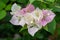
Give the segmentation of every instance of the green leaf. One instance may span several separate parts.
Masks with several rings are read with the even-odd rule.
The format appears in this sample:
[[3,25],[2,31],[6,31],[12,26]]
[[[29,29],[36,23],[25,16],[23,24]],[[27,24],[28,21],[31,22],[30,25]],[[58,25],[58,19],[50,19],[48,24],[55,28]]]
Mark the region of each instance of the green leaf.
[[43,2],[45,1],[43,0],[37,0]]
[[18,3],[26,3],[27,0],[17,0]]
[[53,34],[54,34],[54,32],[56,28],[56,21],[54,19],[53,21],[48,24],[47,23],[47,28],[44,28],[44,29]]
[[60,23],[57,23],[57,25],[56,30],[58,35],[60,36]]
[[58,26],[57,31],[58,35],[60,35],[60,24],[59,27]]
[[48,31],[48,27],[46,26],[43,28],[47,31]]
[[4,7],[5,9],[6,4],[2,2],[0,2],[0,9],[1,11]]
[[22,32],[23,36],[21,39],[22,40],[34,40],[33,37],[31,37],[27,30],[25,30]]
[[40,9],[44,9],[42,8],[46,9],[47,7],[47,5],[46,4],[41,2],[42,1],[35,1],[32,3],[35,7],[39,7]]
[[56,12],[56,16],[55,19],[57,23],[60,23],[60,12]]
[[37,7],[41,8],[41,2],[40,1],[36,1],[32,3],[35,7]]
[[60,8],[58,7],[52,7],[53,11],[56,12],[60,12]]
[[56,0],[47,0],[45,1],[53,2]]
[[24,27],[21,28],[19,32],[23,31],[23,30],[27,29],[27,25],[25,23]]
[[11,10],[11,6],[13,5],[10,4],[6,6],[5,10],[7,10],[7,11]]
[[[27,5],[29,0],[16,0],[17,3],[21,3],[19,5],[21,5],[22,7],[26,7],[26,5]],[[22,3],[22,4],[21,4]]]
[[43,39],[44,35],[38,31],[35,35],[34,37],[41,39]]
[[17,0],[10,0],[11,2],[15,2]]
[[8,3],[10,1],[8,0],[0,0],[1,1],[5,3]]
[[30,3],[32,3],[36,0],[29,0]]
[[[14,27],[9,23],[5,23],[0,25],[0,30],[5,30],[3,29],[9,30],[10,28],[10,30]],[[13,31],[13,30],[12,29],[12,31]]]
[[0,12],[0,20],[4,18],[6,16],[6,12],[7,11],[3,10],[1,11]]

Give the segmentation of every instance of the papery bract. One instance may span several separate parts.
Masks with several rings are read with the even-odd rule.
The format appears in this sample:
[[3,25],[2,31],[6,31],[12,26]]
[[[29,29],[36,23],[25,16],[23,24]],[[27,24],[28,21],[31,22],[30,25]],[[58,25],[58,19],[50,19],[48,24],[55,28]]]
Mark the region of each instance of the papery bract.
[[30,12],[34,11],[35,8],[34,7],[32,4],[28,4],[30,5],[27,5],[27,7],[20,10],[20,12],[23,16],[24,15],[27,13],[32,13]]
[[39,20],[40,18],[40,21],[43,17],[42,10],[38,8],[37,8],[32,12],[32,16],[33,16],[35,20]]
[[24,18],[26,22],[27,25],[31,25],[31,22],[35,19],[33,18],[31,13],[26,13],[24,16]]
[[24,8],[20,10],[20,14],[23,15],[24,15],[28,12],[26,12],[26,8]]
[[20,10],[22,8],[20,6],[15,3],[12,5],[12,6],[11,10],[13,11],[9,13],[12,15],[17,14],[15,12]]
[[27,26],[28,28],[28,33],[32,36],[34,36],[38,30],[40,30],[42,27],[43,26],[36,23],[35,25]]
[[35,7],[31,4],[29,4],[28,6],[27,4],[26,10],[27,12],[31,12],[34,11]]
[[19,15],[16,14],[15,16],[14,14],[10,21],[13,25],[19,25],[24,26],[25,25],[25,21],[23,17],[22,16],[18,14]]
[[30,35],[34,36],[34,34],[40,29],[38,28],[34,26],[35,27],[29,28],[28,27],[28,31]]
[[44,26],[48,24],[49,23],[54,19],[55,15],[51,10],[42,10],[43,14],[43,17],[41,21],[40,20],[40,24]]
[[[36,8],[31,14],[33,15],[31,16],[32,18],[28,20],[32,20],[31,23],[31,25],[26,26],[28,27],[28,31],[30,35],[34,36],[35,33],[42,28],[42,25],[39,24],[39,19],[42,19],[43,17],[42,10],[41,10],[38,8]],[[33,17],[33,21],[32,19]]]

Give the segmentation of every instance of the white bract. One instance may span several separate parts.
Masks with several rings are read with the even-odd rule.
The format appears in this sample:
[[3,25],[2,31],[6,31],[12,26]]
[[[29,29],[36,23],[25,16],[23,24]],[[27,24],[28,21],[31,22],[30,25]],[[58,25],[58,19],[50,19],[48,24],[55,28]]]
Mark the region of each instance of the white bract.
[[43,18],[42,10],[39,9],[39,8],[35,8],[37,9],[32,12],[32,17],[33,15],[34,19],[38,21]]
[[[30,14],[32,15],[25,19],[27,19],[31,25],[26,26],[28,27],[28,31],[30,35],[34,36],[35,33],[42,28],[42,25],[39,24],[40,19],[44,18],[43,17],[42,11],[38,8],[35,9],[37,10],[35,10]],[[30,20],[31,21],[29,21],[29,20]]]
[[14,3],[11,9],[13,11],[9,13],[14,16],[12,18],[10,21],[13,25],[19,25],[23,26],[25,23],[24,18],[23,18],[21,14],[20,16],[20,13],[21,7],[19,6],[15,3],[15,5]]
[[15,3],[12,5],[11,11],[13,11],[9,13],[12,15],[16,14],[17,11],[21,10],[21,7]]

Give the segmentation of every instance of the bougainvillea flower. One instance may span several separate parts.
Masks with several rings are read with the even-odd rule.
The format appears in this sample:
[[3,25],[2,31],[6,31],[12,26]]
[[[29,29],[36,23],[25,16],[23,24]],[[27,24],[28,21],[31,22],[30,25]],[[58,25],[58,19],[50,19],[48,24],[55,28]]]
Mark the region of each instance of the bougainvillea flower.
[[28,27],[28,33],[32,36],[34,36],[38,30],[40,30],[42,28],[42,24],[41,26],[40,24],[36,22],[32,22],[31,25],[26,26]]
[[31,4],[27,5],[27,7],[25,8],[20,9],[22,8],[19,6],[15,3],[15,5],[14,3],[11,9],[12,10],[11,15],[13,15],[11,20],[9,21],[14,25],[21,25],[22,27],[26,24],[27,24],[28,32],[31,36],[34,36],[36,32],[42,28],[42,26],[44,26],[48,24],[49,23],[54,19],[55,15],[52,11],[48,10],[42,10],[38,8],[35,9],[33,5]]
[[33,18],[30,19],[30,16],[29,19],[30,20],[32,20],[30,21],[31,25],[26,26],[28,27],[28,31],[30,35],[34,36],[35,33],[42,28],[42,25],[39,24],[39,19],[42,19],[43,17],[42,10],[39,9],[39,8],[35,8],[37,9],[35,10],[30,14],[32,14],[31,17]]
[[43,13],[43,17],[41,21],[40,19],[40,24],[44,26],[49,23],[54,19],[55,15],[51,10],[42,10]]
[[[24,21],[25,19],[24,18],[26,18],[27,15],[28,14],[28,11],[27,10],[29,10],[30,12],[34,10],[34,6],[30,4],[25,8],[21,9],[22,8],[15,3],[13,5],[11,9],[12,11],[11,13],[13,16],[12,19],[10,20],[11,23],[15,25],[24,25],[25,24],[25,21]],[[29,8],[31,8],[30,10]],[[24,18],[22,16],[24,16]],[[28,22],[26,21],[26,23]],[[33,9],[32,8],[33,8]],[[27,13],[27,14],[26,13]],[[25,16],[24,15],[25,15]],[[24,19],[24,20],[23,19]],[[23,22],[23,23],[22,23]]]

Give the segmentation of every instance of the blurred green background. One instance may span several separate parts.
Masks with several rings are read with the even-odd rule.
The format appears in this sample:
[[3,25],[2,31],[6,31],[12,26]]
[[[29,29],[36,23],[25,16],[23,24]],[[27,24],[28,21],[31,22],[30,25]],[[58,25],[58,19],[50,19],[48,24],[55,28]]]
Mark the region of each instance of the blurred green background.
[[[34,0],[0,0],[0,40],[49,40],[50,39],[50,40],[60,40],[60,0],[35,0],[35,1]],[[22,27],[21,26],[15,26],[15,25],[13,25],[9,21],[11,19],[12,16],[10,15],[10,12],[11,12],[11,8],[14,3],[16,3],[19,5],[23,8],[26,7],[27,4],[29,4],[30,2],[33,2],[32,4],[34,5],[35,7],[39,7],[40,9],[51,9],[56,14],[55,20],[56,20],[56,23],[57,23],[56,28],[54,33],[54,35],[51,35],[52,34],[43,29],[41,29],[42,31],[38,31],[35,36],[33,37],[28,34],[27,29],[23,30],[22,32],[19,32],[19,31]],[[34,2],[33,1],[34,1]]]

